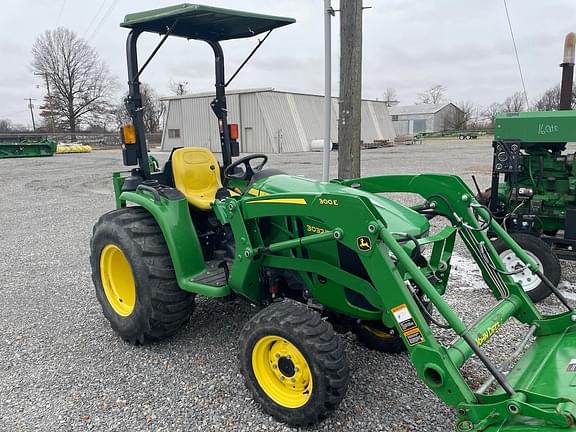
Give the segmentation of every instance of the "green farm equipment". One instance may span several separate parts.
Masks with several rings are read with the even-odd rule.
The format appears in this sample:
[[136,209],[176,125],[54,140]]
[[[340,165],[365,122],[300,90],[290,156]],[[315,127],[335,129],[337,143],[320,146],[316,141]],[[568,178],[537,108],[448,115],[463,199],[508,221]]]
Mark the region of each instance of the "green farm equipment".
[[[335,331],[356,333],[360,341],[373,348],[391,353],[406,349],[419,376],[445,403],[457,409],[457,431],[552,431],[576,429],[576,312],[530,257],[493,218],[459,177],[448,175],[396,175],[321,182],[264,168],[268,157],[259,153],[233,160],[238,154],[237,125],[228,125],[222,40],[252,37],[295,22],[291,19],[188,4],[128,15],[122,25],[131,29],[127,42],[129,95],[126,101],[133,121],[122,129],[124,164],[135,167],[128,173],[115,173],[113,179],[118,208],[102,216],[95,226],[91,243],[91,266],[97,297],[113,329],[124,339],[138,345],[170,337],[189,321],[198,295],[221,299],[240,298],[261,308],[245,325],[239,337],[240,368],[252,397],[272,416],[291,425],[315,424],[336,409],[346,393],[350,374],[342,341]],[[140,69],[136,58],[138,36],[145,32],[162,34],[161,46],[169,36],[205,41],[215,54],[216,90],[211,106],[218,120],[223,164],[206,148],[190,147],[175,149],[162,169],[151,173],[142,119],[143,110],[139,78],[151,58]],[[444,300],[451,269],[451,256],[457,237],[461,238],[480,269],[488,288],[496,299],[495,306],[469,327]],[[485,232],[490,229],[523,261],[523,267],[543,279],[567,310],[554,316],[543,316],[505,266]],[[527,335],[517,353],[533,342],[509,373],[499,370],[481,347],[512,317],[525,325]],[[467,382],[460,369],[474,354],[487,371],[489,379],[480,389]],[[420,194],[423,203],[410,208],[381,195],[390,191]],[[446,346],[434,334],[438,326],[453,332],[454,340]],[[429,221],[438,216],[451,222],[434,231]]]
[[20,136],[5,136],[0,138],[0,159],[5,158],[37,157],[43,156],[53,156],[57,149],[57,143],[51,139],[43,138]]
[[[571,108],[575,37],[571,32],[566,39],[561,96],[559,111],[508,113],[497,114],[493,150],[492,184],[490,190],[479,194],[480,200],[489,207],[497,220],[538,263],[551,281],[556,284],[560,281],[561,269],[558,258],[576,260],[576,153],[567,151],[567,142],[576,142],[576,112]],[[543,282],[526,272],[515,275],[516,280],[522,284],[533,300],[541,300],[551,293]],[[521,264],[515,255],[501,243],[497,242],[496,246],[509,271]]]

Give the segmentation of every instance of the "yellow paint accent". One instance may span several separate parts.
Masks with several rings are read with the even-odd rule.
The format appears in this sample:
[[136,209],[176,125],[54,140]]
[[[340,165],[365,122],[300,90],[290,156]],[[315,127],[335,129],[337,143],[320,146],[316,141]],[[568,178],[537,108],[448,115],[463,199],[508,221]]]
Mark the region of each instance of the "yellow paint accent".
[[216,193],[222,186],[220,178],[220,171],[218,163],[211,151],[205,148],[193,147],[187,147],[175,150],[172,156],[172,162],[174,179],[176,188],[185,195],[189,203],[193,206],[201,210],[211,210],[215,197]]
[[259,203],[279,203],[288,204],[307,205],[307,203],[305,199],[301,198],[279,198],[273,199],[275,198],[271,199],[263,200],[248,201],[248,204]]
[[120,316],[126,317],[132,314],[136,303],[136,288],[131,266],[121,249],[117,246],[113,244],[108,244],[102,250],[100,257],[100,272],[102,285],[107,299],[113,310]]
[[264,191],[259,190],[254,188],[251,188],[248,192],[249,195],[258,196],[264,196],[269,195],[269,193]]
[[[267,396],[280,406],[293,409],[306,405],[311,397],[313,388],[313,381],[311,369],[306,359],[298,348],[289,341],[279,336],[271,335],[263,337],[256,342],[252,351],[252,368],[257,381],[260,387]],[[283,358],[287,361],[293,362],[294,372],[293,376],[284,376],[279,365],[279,360]]]

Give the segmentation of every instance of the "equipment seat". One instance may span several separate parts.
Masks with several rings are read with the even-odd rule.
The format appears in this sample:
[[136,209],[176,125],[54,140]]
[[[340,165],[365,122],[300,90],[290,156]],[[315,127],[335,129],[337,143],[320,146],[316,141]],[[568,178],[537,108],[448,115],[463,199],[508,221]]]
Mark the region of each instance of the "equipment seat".
[[211,151],[205,148],[195,147],[187,147],[175,150],[172,155],[172,166],[174,181],[176,188],[185,195],[189,203],[195,208],[206,211],[212,209],[212,205],[215,199],[217,191],[222,188],[219,165],[215,157]]

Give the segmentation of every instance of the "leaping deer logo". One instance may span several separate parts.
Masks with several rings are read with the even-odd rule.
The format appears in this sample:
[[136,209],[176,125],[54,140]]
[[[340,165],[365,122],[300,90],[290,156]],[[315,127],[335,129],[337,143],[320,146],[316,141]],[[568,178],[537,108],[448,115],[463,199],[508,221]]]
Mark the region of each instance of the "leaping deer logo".
[[359,250],[363,251],[367,251],[371,250],[371,241],[369,237],[365,236],[362,236],[357,238],[357,245]]

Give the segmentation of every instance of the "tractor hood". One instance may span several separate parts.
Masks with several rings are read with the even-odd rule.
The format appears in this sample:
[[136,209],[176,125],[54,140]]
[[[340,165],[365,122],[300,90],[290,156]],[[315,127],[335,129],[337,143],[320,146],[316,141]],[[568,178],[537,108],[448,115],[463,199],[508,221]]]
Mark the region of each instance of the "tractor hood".
[[[263,194],[286,193],[301,193],[328,194],[337,193],[367,197],[377,209],[391,232],[397,232],[406,233],[418,237],[426,234],[430,227],[429,222],[425,217],[411,209],[397,202],[380,195],[370,193],[335,183],[327,183],[308,179],[304,177],[284,175],[275,175],[254,182],[249,190],[248,194],[256,196]],[[343,212],[347,215],[353,215],[354,209],[341,209],[334,208]]]

